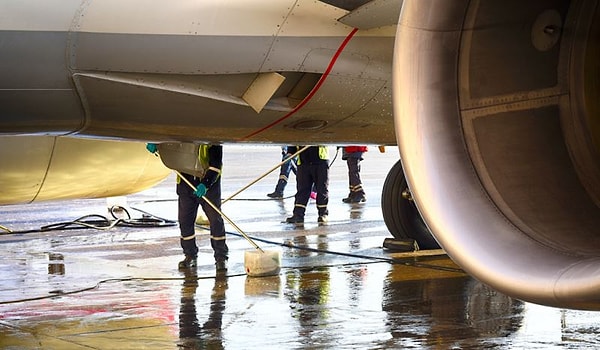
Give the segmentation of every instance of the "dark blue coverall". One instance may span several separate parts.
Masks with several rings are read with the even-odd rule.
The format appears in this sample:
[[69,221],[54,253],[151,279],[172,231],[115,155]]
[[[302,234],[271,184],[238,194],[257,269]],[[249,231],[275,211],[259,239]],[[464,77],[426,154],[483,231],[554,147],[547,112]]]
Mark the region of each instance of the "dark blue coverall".
[[[180,241],[185,255],[191,257],[196,258],[198,253],[195,236],[195,221],[197,216],[198,208],[201,205],[210,223],[210,240],[214,253],[215,261],[223,261],[228,259],[228,248],[226,244],[225,229],[223,219],[219,213],[201,198],[197,197],[192,189],[182,180],[178,180],[176,191],[178,195],[178,218],[181,235]],[[221,205],[221,180],[220,171],[222,168],[222,146],[218,145],[208,146],[208,164],[209,168],[202,178],[187,174],[183,174],[196,188],[201,182],[208,188],[205,197],[220,209]]]
[[[317,194],[316,201],[319,217],[325,217],[329,214],[327,208],[329,197],[328,189],[329,177],[329,162],[327,158],[323,159],[323,146],[311,146],[300,154],[298,159],[296,176],[297,190],[293,212],[293,216],[299,218],[304,218],[305,212],[310,196],[314,184]],[[292,146],[288,146],[288,153],[294,154],[298,151],[298,147]]]

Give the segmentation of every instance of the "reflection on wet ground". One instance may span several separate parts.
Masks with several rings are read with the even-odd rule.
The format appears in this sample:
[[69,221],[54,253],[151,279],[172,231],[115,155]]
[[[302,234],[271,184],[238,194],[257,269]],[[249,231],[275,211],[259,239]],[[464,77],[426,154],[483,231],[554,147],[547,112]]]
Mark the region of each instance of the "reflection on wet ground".
[[[249,277],[244,274],[243,252],[253,248],[229,227],[230,267],[226,275],[215,275],[212,255],[205,230],[199,229],[200,265],[194,273],[176,271],[180,253],[177,226],[155,228],[119,227],[103,230],[78,228],[44,232],[0,235],[1,258],[0,263],[0,349],[364,349],[412,348],[419,349],[493,349],[598,348],[599,313],[548,308],[514,300],[492,290],[466,275],[440,251],[412,253],[392,253],[381,248],[384,239],[389,237],[379,211],[379,192],[383,177],[394,161],[393,154],[371,152],[363,165],[363,178],[369,199],[366,204],[350,206],[340,202],[347,193],[345,163],[340,161],[332,165],[330,219],[328,226],[317,226],[314,203],[310,203],[305,228],[291,228],[280,222],[292,211],[293,199],[281,201],[263,200],[275,184],[276,174],[243,193],[242,199],[229,202],[222,207],[237,224],[267,249],[282,249],[282,268],[279,276]],[[87,200],[0,208],[0,224],[19,231],[70,220],[92,213],[106,213],[106,200]],[[252,155],[259,165],[241,169],[242,150],[234,148],[226,155],[227,175],[224,179],[224,194],[233,193],[273,164],[279,155],[278,147],[258,148]],[[176,218],[173,183],[172,178],[155,188],[127,198],[130,206],[168,219]],[[288,187],[285,194],[292,195],[294,189]]]

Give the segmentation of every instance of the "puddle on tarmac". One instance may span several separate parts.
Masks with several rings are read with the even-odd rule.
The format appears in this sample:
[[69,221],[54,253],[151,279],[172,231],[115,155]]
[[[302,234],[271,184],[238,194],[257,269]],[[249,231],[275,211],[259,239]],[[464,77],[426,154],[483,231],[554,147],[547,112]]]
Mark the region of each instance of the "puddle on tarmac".
[[[222,206],[250,235],[289,245],[282,248],[282,267],[280,275],[260,278],[244,276],[243,253],[250,247],[246,241],[234,235],[228,236],[230,251],[229,276],[216,278],[207,236],[198,231],[200,254],[197,275],[185,275],[176,270],[180,254],[177,227],[150,229],[120,228],[108,231],[75,230],[0,237],[2,256],[0,263],[0,349],[385,349],[548,349],[595,349],[599,347],[600,313],[549,308],[513,300],[488,288],[467,276],[445,256],[407,258],[395,265],[385,262],[393,256],[380,248],[384,239],[390,237],[382,220],[377,191],[385,173],[395,161],[377,161],[375,152],[364,163],[373,169],[382,169],[380,179],[379,172],[365,173],[364,182],[370,200],[362,206],[349,206],[340,201],[347,193],[346,165],[340,161],[332,167],[330,225],[317,226],[314,204],[307,211],[305,227],[296,229],[280,222],[291,213],[294,201],[232,201]],[[3,225],[14,227],[19,223],[27,224],[24,228],[41,227],[65,217],[72,218],[106,209],[103,200],[2,207]],[[177,217],[172,182],[131,198],[135,206],[169,220]],[[276,173],[267,183],[247,194],[245,198],[263,199],[276,181]],[[256,166],[256,175],[279,157],[279,149],[275,147]],[[245,175],[227,183],[229,194],[250,180]],[[230,176],[238,173],[228,167]],[[273,245],[260,242],[269,250]]]
[[[598,313],[547,308],[520,302],[493,291],[465,275],[444,256],[418,261],[412,259],[403,264],[349,262],[333,266],[284,268],[280,275],[260,278],[242,276],[209,276],[200,272],[193,274],[174,274],[169,277],[153,276],[150,268],[145,277],[108,279],[92,288],[66,295],[38,294],[47,298],[0,305],[0,340],[4,348],[80,349],[138,348],[155,349],[200,348],[288,348],[292,349],[357,348],[383,349],[390,348],[539,348],[556,347],[575,348],[598,347],[600,342],[596,339]],[[63,276],[46,270],[48,288],[64,292],[75,291],[68,285],[54,283],[53,278]],[[11,299],[19,296],[18,288],[14,288]],[[20,279],[27,279],[30,273],[22,273]],[[4,301],[9,296],[1,293]],[[47,265],[57,264],[55,259]]]

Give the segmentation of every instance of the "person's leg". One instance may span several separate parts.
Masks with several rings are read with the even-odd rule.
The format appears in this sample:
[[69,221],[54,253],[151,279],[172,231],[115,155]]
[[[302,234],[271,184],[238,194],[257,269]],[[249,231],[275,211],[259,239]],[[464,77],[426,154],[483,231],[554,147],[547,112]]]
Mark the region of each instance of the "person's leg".
[[353,172],[351,162],[348,158],[345,158],[348,170],[348,178],[349,188],[349,192],[346,198],[343,198],[343,202],[349,202],[350,199],[352,194],[352,170]]
[[314,174],[315,184],[317,192],[317,196],[316,201],[318,212],[319,218],[319,222],[327,222],[328,209],[327,209],[329,197],[328,189],[329,177],[329,168],[327,163],[322,163],[314,166]]
[[352,203],[361,202],[366,200],[364,191],[360,177],[360,166],[361,156],[353,156],[347,158],[348,170],[349,184],[350,192],[347,198],[343,198],[343,202],[348,203]]
[[356,167],[354,180],[355,182],[354,187],[354,191],[356,194],[356,198],[362,201],[365,201],[366,199],[365,193],[360,175],[361,169],[361,164],[362,158],[360,157],[356,159]]
[[[180,243],[186,258],[184,261],[180,262],[180,267],[192,267],[190,266],[181,266],[184,265],[195,265],[195,261],[197,256],[198,250],[195,237],[195,221],[199,205],[199,201],[187,184],[182,179],[178,185],[176,191],[178,195],[178,219],[180,231]],[[193,177],[189,176],[188,178],[193,182]]]
[[301,164],[297,169],[296,178],[297,188],[297,192],[295,196],[295,201],[293,213],[293,216],[287,219],[286,222],[291,223],[303,223],[306,208],[310,195],[312,184],[312,182],[309,171],[309,165],[305,164]]
[[[288,159],[288,161],[282,164],[280,168],[280,172],[279,177],[277,184],[273,193],[267,194],[268,197],[272,198],[276,198],[278,199],[283,198],[284,191],[287,184],[292,165],[291,166],[292,161]],[[282,161],[285,160],[287,153],[282,151]]]
[[[214,257],[216,262],[226,261],[228,258],[228,247],[226,243],[225,229],[222,216],[211,206],[203,200],[201,202],[202,207],[208,218],[210,223],[210,240],[214,253]],[[220,210],[221,204],[221,192],[220,177],[208,190],[205,196],[212,203]]]

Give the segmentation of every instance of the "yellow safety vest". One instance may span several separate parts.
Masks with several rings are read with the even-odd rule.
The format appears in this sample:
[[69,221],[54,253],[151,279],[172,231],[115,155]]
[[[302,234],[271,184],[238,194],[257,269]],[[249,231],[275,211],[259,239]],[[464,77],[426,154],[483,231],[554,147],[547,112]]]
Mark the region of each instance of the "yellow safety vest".
[[[327,160],[329,157],[329,152],[326,146],[318,146],[319,148],[318,152],[320,160]],[[301,157],[299,156],[297,161],[297,165],[300,165],[301,163]]]

